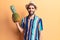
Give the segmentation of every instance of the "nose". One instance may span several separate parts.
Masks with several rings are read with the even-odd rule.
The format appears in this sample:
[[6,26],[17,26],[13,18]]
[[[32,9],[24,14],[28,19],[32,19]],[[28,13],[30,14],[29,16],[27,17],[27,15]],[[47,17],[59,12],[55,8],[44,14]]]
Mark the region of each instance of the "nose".
[[32,8],[29,10],[32,11]]

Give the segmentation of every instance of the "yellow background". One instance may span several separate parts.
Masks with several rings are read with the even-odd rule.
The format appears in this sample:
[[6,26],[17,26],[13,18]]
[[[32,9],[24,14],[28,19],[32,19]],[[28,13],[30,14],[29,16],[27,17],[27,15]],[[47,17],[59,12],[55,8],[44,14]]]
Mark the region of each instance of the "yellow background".
[[[42,18],[43,22],[43,26],[44,30],[42,32],[42,36],[43,34],[42,40],[60,40],[60,0],[34,0],[34,1],[36,4],[38,8],[39,9],[37,9],[35,14]],[[0,40],[22,40],[23,38],[23,34],[21,34],[15,24],[12,20],[12,13],[10,9],[10,5],[14,4],[12,5],[14,5],[16,9],[18,14],[19,14],[21,19],[27,15],[28,13],[26,9],[25,10],[25,5],[29,3],[31,1],[29,0],[0,0]]]

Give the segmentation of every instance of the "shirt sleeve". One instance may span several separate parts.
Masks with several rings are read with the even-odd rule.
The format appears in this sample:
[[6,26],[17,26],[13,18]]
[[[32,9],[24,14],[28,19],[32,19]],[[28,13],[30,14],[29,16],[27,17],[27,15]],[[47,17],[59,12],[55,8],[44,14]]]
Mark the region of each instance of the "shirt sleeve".
[[42,19],[40,18],[38,23],[39,27],[39,31],[42,31],[43,29]]
[[24,18],[23,18],[20,24],[20,25],[23,29],[25,24],[24,23]]

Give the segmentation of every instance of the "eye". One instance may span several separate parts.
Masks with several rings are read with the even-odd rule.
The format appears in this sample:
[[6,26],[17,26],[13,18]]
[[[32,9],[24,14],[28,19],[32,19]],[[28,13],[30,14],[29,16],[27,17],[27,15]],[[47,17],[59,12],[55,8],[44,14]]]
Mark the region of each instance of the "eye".
[[27,8],[30,9],[32,8]]
[[34,9],[33,7],[32,9]]

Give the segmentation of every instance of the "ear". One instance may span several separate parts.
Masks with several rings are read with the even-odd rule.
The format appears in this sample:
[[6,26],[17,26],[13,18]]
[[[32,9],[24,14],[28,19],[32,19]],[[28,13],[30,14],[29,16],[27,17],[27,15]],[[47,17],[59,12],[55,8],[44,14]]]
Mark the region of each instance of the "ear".
[[28,4],[27,5],[26,3],[25,8],[28,9]]

